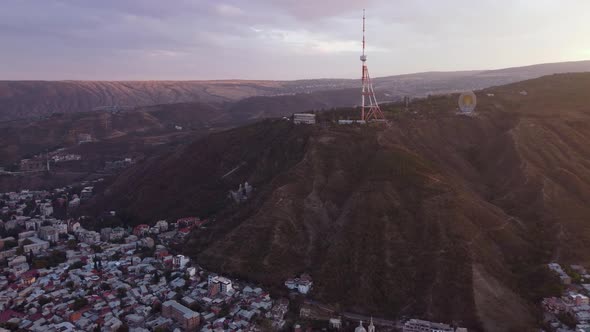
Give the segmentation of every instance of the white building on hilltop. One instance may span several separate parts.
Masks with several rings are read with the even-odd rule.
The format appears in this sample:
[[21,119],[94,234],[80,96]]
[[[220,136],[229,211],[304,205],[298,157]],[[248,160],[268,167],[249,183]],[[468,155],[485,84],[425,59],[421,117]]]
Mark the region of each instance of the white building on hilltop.
[[449,325],[441,323],[437,323],[423,320],[415,319],[411,319],[405,323],[403,327],[403,332],[454,332],[454,329]]
[[312,124],[310,125],[316,124],[316,116],[315,114],[301,113],[297,113],[293,114],[293,123],[296,124]]

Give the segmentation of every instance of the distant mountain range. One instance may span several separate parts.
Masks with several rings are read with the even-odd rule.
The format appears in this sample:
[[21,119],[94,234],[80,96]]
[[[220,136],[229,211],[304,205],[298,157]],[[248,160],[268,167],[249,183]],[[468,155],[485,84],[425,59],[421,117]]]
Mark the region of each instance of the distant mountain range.
[[[128,108],[160,104],[195,102],[226,106],[249,97],[264,96],[273,96],[318,93],[329,90],[356,89],[360,81],[351,79],[314,79],[293,81],[246,81],[238,80],[216,81],[31,81],[0,81],[0,121],[28,118],[42,118],[54,113],[66,113],[83,112],[116,106]],[[394,101],[403,96],[422,96],[452,92],[468,89],[478,89],[505,84],[555,73],[590,71],[590,61],[546,64],[486,71],[432,72],[374,78],[375,89],[381,93],[383,101]],[[332,102],[328,98],[326,105],[334,104],[341,105],[340,101]],[[350,98],[350,106],[354,105],[354,98]]]

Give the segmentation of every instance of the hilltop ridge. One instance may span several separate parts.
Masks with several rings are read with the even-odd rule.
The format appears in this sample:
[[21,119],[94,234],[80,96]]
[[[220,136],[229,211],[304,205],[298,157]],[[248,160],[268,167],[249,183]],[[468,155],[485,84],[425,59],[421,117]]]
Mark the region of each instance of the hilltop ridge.
[[[137,107],[160,104],[197,102],[216,105],[227,105],[246,98],[261,96],[274,96],[315,93],[326,91],[359,88],[359,79],[311,79],[292,81],[233,80],[213,81],[0,81],[0,122],[26,118],[43,118],[55,113],[70,113],[91,111],[97,108],[120,106]],[[373,82],[376,90],[382,93],[385,101],[395,101],[404,96],[422,97],[431,94],[455,92],[467,89],[480,89],[538,77],[554,73],[590,71],[590,61],[580,61],[509,68],[500,70],[421,73],[374,78]],[[353,103],[345,106],[352,106],[357,103]]]
[[[547,294],[544,281],[529,283],[531,276],[543,276],[542,265],[551,260],[586,262],[590,260],[583,244],[590,240],[590,233],[585,225],[590,195],[590,148],[580,143],[590,139],[590,112],[587,93],[590,89],[590,74],[561,74],[478,91],[479,103],[475,117],[457,116],[456,95],[432,97],[414,102],[408,111],[395,104],[383,107],[391,122],[391,127],[295,126],[286,120],[271,120],[211,135],[167,154],[147,161],[124,173],[96,202],[99,206],[114,206],[141,222],[190,214],[216,217],[206,229],[195,231],[185,251],[207,267],[277,286],[287,278],[301,272],[311,272],[317,285],[313,296],[342,308],[391,317],[410,315],[444,321],[454,321],[477,330],[496,331],[524,330],[536,325],[536,301]],[[255,195],[242,205],[232,204],[226,193],[246,180],[255,187]],[[321,113],[326,120],[346,115],[346,110]],[[222,176],[241,164],[229,177]]]

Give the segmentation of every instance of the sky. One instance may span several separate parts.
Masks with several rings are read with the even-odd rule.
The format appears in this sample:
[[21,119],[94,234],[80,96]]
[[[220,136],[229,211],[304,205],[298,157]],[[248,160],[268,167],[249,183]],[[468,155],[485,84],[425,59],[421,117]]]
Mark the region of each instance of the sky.
[[372,77],[418,72],[484,69],[494,69],[532,64],[590,59],[590,0],[246,0],[3,0],[0,6],[0,80],[157,80],[264,79],[283,80],[313,78],[357,78],[360,74],[362,9],[366,7],[368,67]]

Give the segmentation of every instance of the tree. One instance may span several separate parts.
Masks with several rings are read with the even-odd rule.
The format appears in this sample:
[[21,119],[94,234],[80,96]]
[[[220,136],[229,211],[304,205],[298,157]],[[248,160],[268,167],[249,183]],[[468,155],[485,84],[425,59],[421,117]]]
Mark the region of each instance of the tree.
[[40,296],[38,302],[40,306],[42,306],[46,304],[51,302],[51,299],[45,296]]
[[565,265],[564,268],[565,272],[571,277],[573,283],[579,284],[582,282],[582,278],[580,274],[575,271],[569,266]]
[[10,331],[18,331],[19,329],[19,328],[18,324],[11,322],[6,322],[4,323],[0,323],[0,327],[7,329]]
[[152,314],[161,312],[161,303],[159,302],[155,302],[152,306],[151,312]]
[[272,324],[272,321],[268,319],[263,319],[259,321],[257,325],[258,325],[261,330],[261,331],[266,332],[266,331],[270,332],[275,330]]
[[127,324],[123,323],[117,330],[117,332],[129,332],[129,326]]
[[218,316],[220,317],[224,317],[228,316],[230,312],[229,307],[227,304],[224,304],[221,308],[221,309]]
[[577,323],[576,318],[572,315],[568,313],[559,313],[557,316],[558,320],[567,326],[573,329],[576,325]]
[[127,294],[127,290],[123,287],[121,287],[117,289],[117,296],[121,299],[123,299]]
[[172,271],[171,270],[167,270],[164,272],[164,276],[165,278],[167,283],[169,283],[171,280]]
[[72,309],[76,311],[81,309],[88,305],[88,301],[86,298],[80,297],[75,299],[73,304]]
[[69,270],[79,269],[83,267],[84,267],[84,263],[81,262],[81,261],[77,261],[73,263],[68,269]]
[[23,215],[27,216],[32,214],[36,209],[36,206],[34,201],[29,200],[25,203],[26,205],[26,206],[23,210]]
[[37,269],[42,269],[47,268],[49,267],[49,263],[47,260],[43,259],[37,259],[32,262],[33,267]]
[[73,250],[77,249],[78,243],[75,239],[71,239],[67,241],[67,248],[71,250]]
[[53,250],[49,256],[48,259],[49,259],[49,263],[51,267],[56,266],[67,261],[67,256],[65,252],[60,250]]
[[9,240],[5,242],[4,243],[4,249],[6,250],[11,249],[17,246],[18,245],[16,241]]
[[115,252],[111,257],[113,261],[118,261],[122,258],[122,254],[119,252]]
[[91,249],[96,253],[102,253],[103,251],[102,247],[100,245],[94,244],[92,246],[91,244]]
[[154,275],[152,279],[152,283],[157,284],[161,281],[160,280],[159,272],[156,270]]

